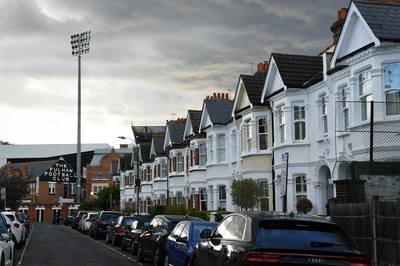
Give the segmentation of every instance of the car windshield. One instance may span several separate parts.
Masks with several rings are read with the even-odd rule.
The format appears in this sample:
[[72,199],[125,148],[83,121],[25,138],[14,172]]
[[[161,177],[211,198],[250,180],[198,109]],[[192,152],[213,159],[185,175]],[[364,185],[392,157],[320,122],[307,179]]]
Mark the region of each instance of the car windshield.
[[286,249],[319,250],[341,251],[345,250],[354,249],[355,247],[352,243],[341,231],[338,226],[330,224],[310,223],[291,221],[290,222],[278,221],[271,222],[264,221],[259,224],[259,241],[262,247],[267,248]]
[[117,219],[121,214],[117,213],[106,213],[102,215],[100,220],[104,221],[108,223],[111,223],[112,221]]
[[122,226],[127,226],[131,225],[134,220],[134,218],[124,218],[121,223]]
[[15,219],[16,218],[12,215],[5,215],[13,222]]

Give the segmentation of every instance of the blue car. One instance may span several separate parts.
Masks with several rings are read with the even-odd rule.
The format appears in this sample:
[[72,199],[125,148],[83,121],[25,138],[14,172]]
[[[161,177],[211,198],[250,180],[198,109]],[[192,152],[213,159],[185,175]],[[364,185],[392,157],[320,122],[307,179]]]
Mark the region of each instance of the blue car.
[[219,224],[215,222],[201,221],[182,221],[177,224],[174,229],[168,237],[166,245],[166,250],[165,265],[172,265],[176,266],[183,265],[190,265],[191,263],[193,251],[196,244],[202,240],[200,236],[201,231],[205,229],[209,229],[212,231]]

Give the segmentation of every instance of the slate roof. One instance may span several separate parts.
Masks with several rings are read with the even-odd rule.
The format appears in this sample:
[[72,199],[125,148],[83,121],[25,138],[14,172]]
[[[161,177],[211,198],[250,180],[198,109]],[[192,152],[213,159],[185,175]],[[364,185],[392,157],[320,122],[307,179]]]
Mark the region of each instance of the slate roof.
[[140,146],[140,152],[141,158],[143,161],[144,162],[149,162],[151,161],[150,152],[151,147],[151,143],[141,143]]
[[398,42],[400,37],[400,5],[398,4],[367,3],[363,2],[354,1],[354,3],[369,26],[377,38],[382,41]]
[[265,82],[265,78],[267,78],[263,75],[245,75],[244,74],[240,75],[240,79],[241,78],[243,82],[248,96],[250,101],[253,105],[261,105],[261,99],[263,88]]
[[[36,182],[36,177],[39,177],[45,172],[52,166],[58,162],[60,160],[51,160],[47,161],[41,161],[22,163],[16,163],[12,164],[14,170],[17,170],[22,173],[22,168],[24,164],[27,164],[28,174],[28,182]],[[3,166],[0,171],[2,176],[0,177],[3,178],[8,176],[7,167],[8,169],[8,164],[7,164]]]
[[167,125],[170,139],[172,144],[179,144],[183,141],[184,133],[186,122],[185,118],[184,120],[175,121],[177,120],[169,121],[168,120]]
[[193,132],[198,132],[200,124],[202,111],[200,110],[188,110],[188,111],[192,125]]
[[272,53],[270,58],[274,58],[276,64],[284,84],[289,88],[305,88],[310,86],[322,80],[323,62],[322,57],[318,56],[294,55],[288,54]]
[[152,139],[153,143],[154,150],[157,156],[159,156],[165,154],[164,147],[163,148],[165,137],[165,135],[154,135]]
[[232,116],[231,114],[234,102],[232,101],[234,100],[212,99],[204,99],[204,104],[206,108],[211,121],[214,125],[217,124],[225,124],[231,121],[232,120]]

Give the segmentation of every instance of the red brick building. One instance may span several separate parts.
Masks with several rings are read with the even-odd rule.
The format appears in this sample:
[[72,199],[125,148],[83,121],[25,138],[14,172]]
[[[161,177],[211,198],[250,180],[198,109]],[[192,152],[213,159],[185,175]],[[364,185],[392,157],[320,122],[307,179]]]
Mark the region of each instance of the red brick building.
[[16,211],[23,211],[27,213],[32,221],[51,221],[55,215],[60,214],[64,217],[73,210],[78,210],[79,205],[75,204],[76,190],[76,173],[72,167],[62,158],[58,160],[53,160],[32,162],[12,163],[8,163],[0,169],[0,175],[2,179],[5,178],[22,177],[27,179],[29,191],[28,195],[22,199]]
[[[86,166],[86,199],[88,199],[91,195],[95,195],[103,189],[105,188],[119,185],[119,166],[122,155],[117,154],[114,148],[108,154],[102,155],[97,159],[95,159],[96,155],[95,153],[94,160],[98,160]],[[113,177],[116,176],[116,178]]]

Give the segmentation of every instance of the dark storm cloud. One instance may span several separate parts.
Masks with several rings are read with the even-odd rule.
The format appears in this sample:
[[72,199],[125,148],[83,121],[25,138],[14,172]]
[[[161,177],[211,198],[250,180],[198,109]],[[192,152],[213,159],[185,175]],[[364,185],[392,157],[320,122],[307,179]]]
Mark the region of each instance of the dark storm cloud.
[[[271,52],[279,52],[315,55],[332,42],[330,27],[335,20],[339,9],[349,5],[349,1],[317,0],[115,0],[38,0],[34,1],[16,0],[2,0],[0,4],[0,50],[0,86],[4,96],[0,100],[0,113],[15,114],[17,121],[22,109],[31,115],[39,114],[35,119],[44,123],[58,121],[57,116],[73,122],[76,118],[77,58],[71,56],[70,35],[88,30],[92,30],[91,48],[90,53],[82,56],[82,96],[83,122],[96,129],[96,133],[87,132],[86,142],[109,142],[109,139],[100,140],[99,128],[105,127],[104,131],[109,135],[110,125],[126,124],[126,130],[130,128],[130,121],[152,123],[161,123],[170,118],[170,113],[176,113],[178,117],[185,117],[188,109],[200,109],[204,97],[214,92],[230,92],[233,97],[239,74],[255,71],[257,63],[268,60]],[[36,132],[19,136],[13,131],[3,131],[0,140],[25,143],[40,142],[43,138],[34,136]],[[60,133],[65,122],[49,126]],[[75,142],[75,132],[71,131],[65,138]],[[122,128],[113,128],[115,135],[121,134]],[[1,115],[0,119],[6,123],[10,116]],[[44,136],[47,142],[51,138]]]

